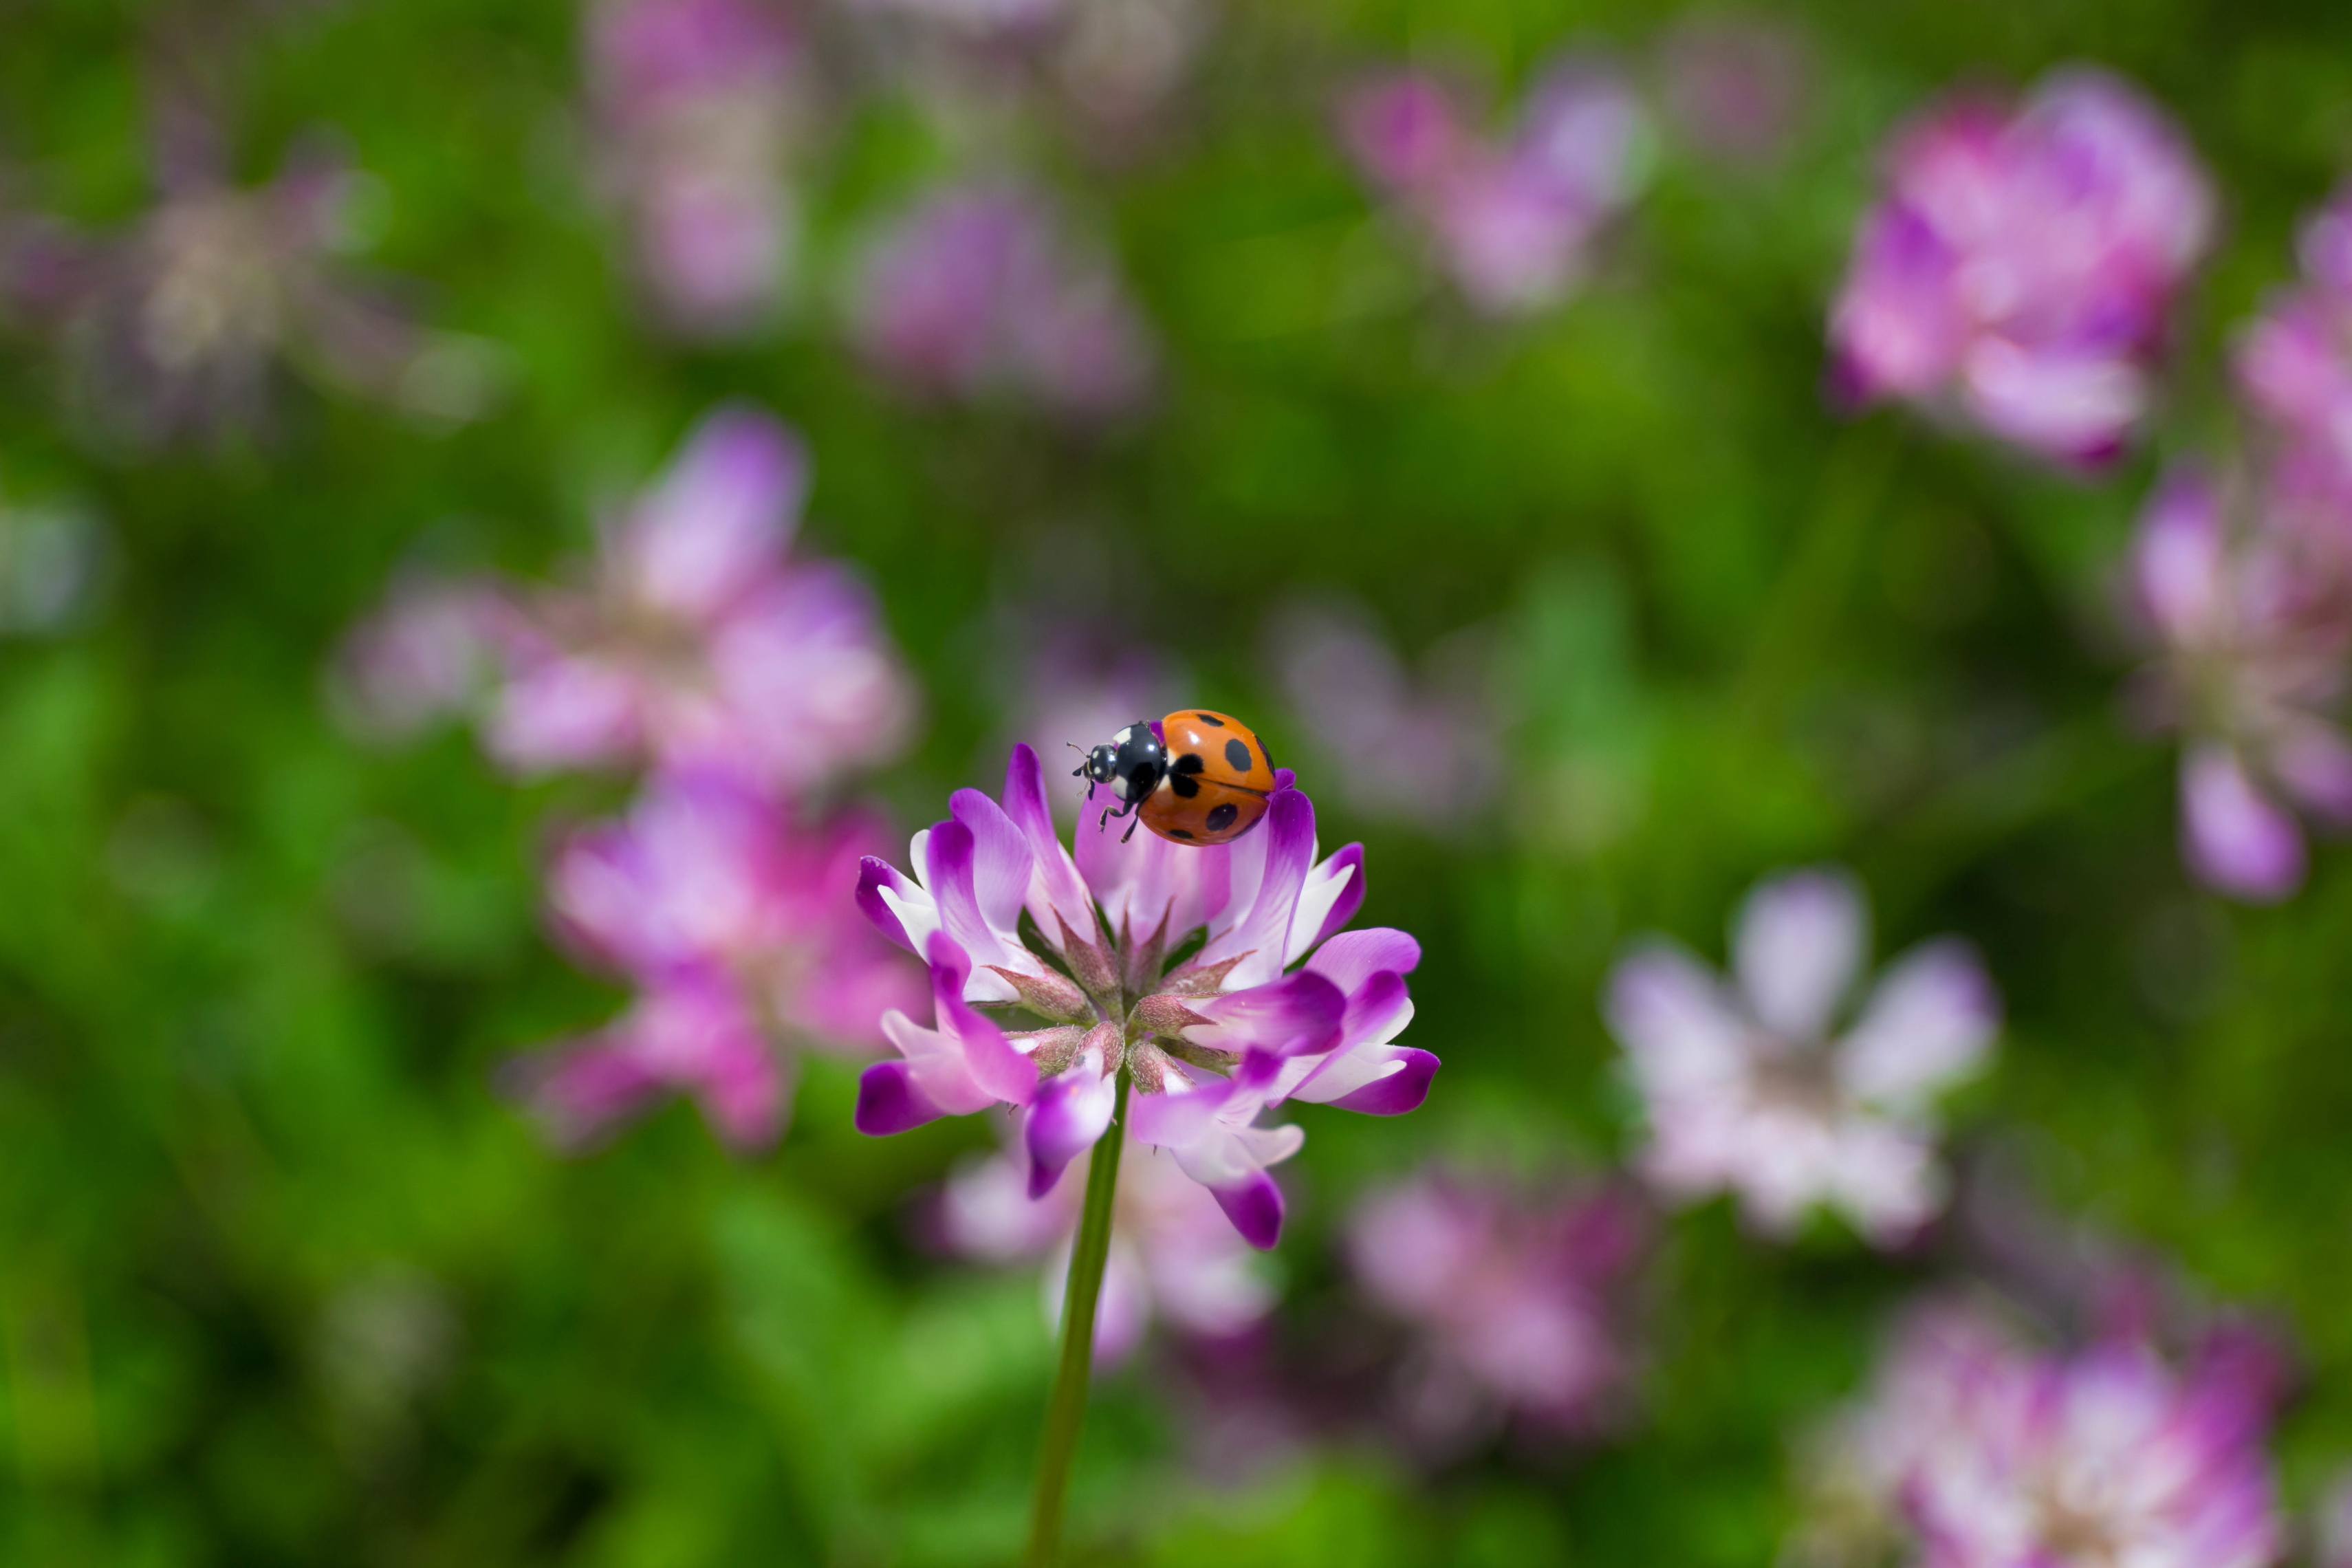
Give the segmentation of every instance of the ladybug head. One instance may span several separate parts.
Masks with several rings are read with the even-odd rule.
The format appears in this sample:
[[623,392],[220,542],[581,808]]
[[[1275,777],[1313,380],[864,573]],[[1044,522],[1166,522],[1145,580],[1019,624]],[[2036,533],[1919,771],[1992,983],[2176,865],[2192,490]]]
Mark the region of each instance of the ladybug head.
[[1141,802],[1157,788],[1166,771],[1165,750],[1149,722],[1140,721],[1120,729],[1108,742],[1095,747],[1076,772],[1095,784],[1107,785],[1117,800],[1130,805]]

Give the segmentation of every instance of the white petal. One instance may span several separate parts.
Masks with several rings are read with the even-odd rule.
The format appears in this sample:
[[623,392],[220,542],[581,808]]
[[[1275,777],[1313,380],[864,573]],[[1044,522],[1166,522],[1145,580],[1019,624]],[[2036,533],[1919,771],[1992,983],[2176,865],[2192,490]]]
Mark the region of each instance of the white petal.
[[1747,998],[1761,1024],[1794,1042],[1821,1038],[1861,966],[1867,938],[1867,915],[1863,895],[1849,873],[1827,868],[1799,871],[1762,883],[1748,897],[1736,920],[1732,941],[1735,970]]

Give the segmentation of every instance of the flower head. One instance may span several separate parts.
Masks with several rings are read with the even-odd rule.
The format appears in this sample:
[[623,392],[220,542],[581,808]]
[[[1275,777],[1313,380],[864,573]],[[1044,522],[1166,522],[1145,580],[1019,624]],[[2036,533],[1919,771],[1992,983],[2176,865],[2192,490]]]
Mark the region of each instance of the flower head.
[[1816,1203],[1842,1211],[1875,1244],[1895,1244],[1938,1212],[1946,1193],[1936,1160],[1937,1093],[1980,1065],[1998,1033],[1999,999],[1971,948],[1957,939],[1937,939],[1914,950],[1886,970],[1842,1035],[1832,1031],[1867,955],[1867,912],[1861,889],[1844,873],[1809,869],[1763,882],[1748,896],[1732,928],[1733,982],[1726,984],[1685,949],[1655,939],[1620,962],[1610,978],[1604,1007],[1646,1108],[1650,1132],[1640,1167],[1662,1191],[1688,1199],[1721,1190],[1738,1193],[1748,1217],[1772,1233],[1789,1232]]
[[2175,128],[2126,83],[2103,74],[2077,71],[2051,77],[2016,110],[1969,97],[1945,101],[1903,132],[1887,157],[1885,195],[1861,223],[1847,279],[1832,313],[1831,338],[1841,384],[1857,399],[1893,397],[1956,409],[1990,432],[2054,458],[2093,462],[2115,452],[2144,417],[2152,396],[2151,374],[2173,298],[2210,244],[2214,200],[2205,175]]
[[1349,1219],[1347,1244],[1351,1270],[1375,1304],[1417,1331],[1408,1415],[1419,1426],[1459,1428],[1513,1412],[1550,1430],[1580,1431],[1593,1428],[1625,1393],[1633,1362],[1623,1339],[1618,1290],[1641,1253],[1644,1227],[1640,1209],[1622,1191],[1570,1189],[1533,1194],[1502,1184],[1426,1171],[1362,1198]]
[[[1230,845],[1193,847],[1082,821],[1071,849],[1057,838],[1036,753],[1015,745],[1001,805],[976,789],[956,792],[950,818],[915,836],[906,873],[878,859],[866,860],[858,901],[884,934],[929,961],[935,1008],[931,1028],[894,1012],[882,1024],[901,1058],[866,1069],[856,1117],[860,1130],[880,1135],[1003,1103],[1021,1109],[1032,1195],[1042,1196],[1111,1123],[1118,1073],[1133,1082],[1129,1129],[1210,1190],[1245,1238],[1264,1248],[1276,1240],[1284,1207],[1267,1167],[1297,1152],[1303,1131],[1256,1124],[1264,1110],[1292,1098],[1387,1115],[1418,1106],[1439,1063],[1430,1052],[1393,1044],[1412,1015],[1404,978],[1419,963],[1419,944],[1397,930],[1343,931],[1363,899],[1360,845],[1318,861],[1312,805],[1282,771],[1262,824]],[[981,1007],[1013,1004],[1047,1020],[1047,1027],[1010,1034]],[[1195,933],[1202,944],[1171,968]]]
[[2275,1388],[2274,1363],[2240,1333],[2217,1331],[2179,1367],[2140,1341],[2106,1338],[2068,1353],[2035,1350],[1971,1308],[1940,1304],[1912,1315],[1892,1342],[1873,1394],[1842,1421],[1836,1452],[1882,1511],[1918,1542],[1923,1568],[2266,1568],[2284,1549],[2273,1481],[2263,1447]]
[[[1236,1233],[1212,1195],[1161,1152],[1130,1144],[1123,1151],[1108,1258],[1096,1328],[1096,1354],[1108,1363],[1122,1361],[1133,1351],[1155,1315],[1187,1335],[1216,1340],[1239,1333],[1262,1321],[1277,1300],[1256,1256]],[[1015,1137],[1015,1147],[958,1171],[942,1194],[938,1217],[943,1240],[956,1251],[978,1260],[1001,1263],[1045,1257],[1043,1288],[1048,1321],[1057,1322],[1087,1182],[1082,1168],[1068,1167],[1042,1198],[1030,1194],[1031,1162]]]
[[788,554],[809,479],[806,456],[797,438],[775,419],[749,408],[724,407],[700,423],[666,475],[606,532],[593,582],[583,589],[544,589],[516,605],[502,631],[503,679],[492,695],[486,727],[491,752],[520,773],[651,760],[675,772],[729,771],[767,788],[795,793],[821,784],[848,766],[878,761],[897,751],[912,711],[910,688],[881,630],[871,595],[839,566]]
[[884,222],[867,242],[851,289],[850,329],[860,353],[885,378],[919,395],[971,400],[1003,394],[1075,418],[1100,417],[1131,410],[1150,390],[1152,355],[1148,330],[1108,263],[1077,244],[1039,192],[1011,183],[974,182],[937,186]]
[[2256,517],[2233,516],[2231,498],[2203,475],[2184,468],[2167,477],[2144,512],[2129,561],[2137,605],[2163,650],[2137,689],[2143,718],[2183,735],[2180,795],[2183,856],[2199,879],[2231,896],[2262,902],[2284,897],[2299,887],[2306,866],[2297,809],[2331,826],[2352,826],[2352,742],[2334,716],[2345,694],[2345,655],[2352,646],[2352,580],[2340,542],[2314,536],[2265,494],[2246,499]]
[[1423,73],[1406,70],[1367,83],[1351,95],[1343,114],[1344,141],[1365,177],[1401,206],[1425,235],[1441,264],[1474,308],[1491,315],[1519,314],[1555,304],[1576,289],[1588,269],[1591,247],[1602,227],[1632,200],[1646,173],[1647,119],[1629,86],[1614,72],[1588,60],[1571,59],[1551,68],[1528,91],[1512,133],[1492,142],[1472,129],[1467,114],[1443,83]]
[[590,87],[609,180],[635,230],[640,272],[667,316],[681,329],[700,335],[723,335],[761,323],[780,303],[796,246],[796,215],[783,164],[802,66],[803,45],[790,14],[772,0],[607,0],[593,10],[586,32]]
[[487,344],[420,328],[383,289],[362,279],[346,259],[365,242],[360,219],[371,184],[330,138],[315,137],[299,145],[270,181],[251,188],[231,184],[218,127],[184,103],[165,103],[160,115],[159,200],[121,233],[93,237],[45,222],[18,226],[1,268],[8,294],[28,320],[58,330],[80,390],[103,421],[138,442],[209,435],[258,420],[281,366],[440,421],[462,421],[480,414],[494,394],[494,359]]
[[559,933],[593,965],[630,978],[640,996],[621,1020],[583,1043],[526,1060],[519,1078],[528,1099],[562,1142],[582,1142],[667,1089],[695,1092],[720,1133],[739,1148],[766,1144],[782,1131],[794,1052],[804,1047],[864,1057],[880,1044],[876,1017],[919,994],[918,976],[857,919],[849,902],[864,852],[879,839],[877,825],[856,815],[811,827],[730,775],[656,778],[625,818],[572,833],[557,849],[547,879],[551,915]]

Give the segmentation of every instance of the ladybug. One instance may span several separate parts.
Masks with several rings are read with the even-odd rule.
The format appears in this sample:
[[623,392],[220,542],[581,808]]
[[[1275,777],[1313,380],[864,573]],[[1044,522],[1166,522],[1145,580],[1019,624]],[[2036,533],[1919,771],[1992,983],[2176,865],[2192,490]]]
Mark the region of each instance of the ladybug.
[[1246,833],[1264,816],[1276,783],[1271,759],[1255,731],[1229,715],[1190,708],[1172,711],[1158,721],[1139,721],[1121,729],[1107,742],[1094,748],[1073,774],[1088,780],[1087,797],[1091,800],[1097,786],[1106,786],[1118,805],[1105,809],[1100,821],[1131,815],[1160,836],[1181,844],[1202,846],[1226,843]]

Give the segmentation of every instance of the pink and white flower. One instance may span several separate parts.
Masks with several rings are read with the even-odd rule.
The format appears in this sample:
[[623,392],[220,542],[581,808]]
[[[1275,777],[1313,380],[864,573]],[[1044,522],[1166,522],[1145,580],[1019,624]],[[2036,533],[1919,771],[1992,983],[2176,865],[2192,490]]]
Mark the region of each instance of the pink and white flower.
[[[883,1026],[903,1059],[868,1068],[861,1086],[856,1125],[879,1135],[1004,1103],[1021,1109],[1033,1194],[1042,1195],[1111,1125],[1118,1075],[1132,1081],[1128,1129],[1145,1143],[1170,1151],[1187,1175],[1209,1188],[1244,1238],[1265,1248],[1278,1237],[1284,1202],[1267,1167],[1295,1154],[1305,1135],[1297,1126],[1259,1126],[1262,1112],[1292,1098],[1382,1115],[1418,1107],[1439,1062],[1428,1052],[1393,1043],[1412,1016],[1404,977],[1419,963],[1419,944],[1397,930],[1343,931],[1363,899],[1360,845],[1318,860],[1312,805],[1283,770],[1260,826],[1227,845],[1190,847],[1146,833],[1122,844],[1123,826],[1081,821],[1073,850],[1057,838],[1036,753],[1015,745],[1001,805],[976,789],[955,793],[950,817],[914,837],[908,873],[869,858],[857,898],[883,933],[930,961],[935,1026],[891,1013]],[[1049,1027],[1010,1035],[977,1005],[1015,1004],[1048,1020]],[[1203,945],[1171,972],[1165,958],[1198,931]],[[1024,912],[1037,932],[1034,951],[1020,931]]]
[[801,37],[790,13],[773,0],[605,0],[591,12],[585,35],[591,98],[607,178],[634,230],[639,272],[665,315],[684,331],[719,337],[758,326],[773,314],[785,292],[797,248],[798,216],[786,166],[795,104],[807,96]]
[[1892,1343],[1873,1394],[1842,1421],[1836,1455],[1918,1548],[1921,1568],[2267,1568],[2284,1553],[2275,1485],[2263,1446],[2276,1389],[2275,1362],[2241,1333],[2216,1332],[2178,1368],[2142,1341],[2104,1338],[2073,1352],[2047,1352],[2024,1344],[1978,1310],[1941,1303],[1912,1315]]
[[1490,315],[1521,314],[1556,304],[1576,289],[1589,270],[1593,245],[1602,229],[1633,199],[1647,174],[1648,119],[1629,85],[1614,71],[1592,60],[1572,58],[1552,67],[1529,89],[1512,132],[1491,142],[1470,124],[1471,114],[1444,82],[1425,72],[1407,69],[1370,81],[1352,93],[1343,113],[1344,141],[1364,177],[1404,212],[1428,241],[1439,263],[1475,309]]
[[656,778],[623,820],[595,825],[569,836],[555,852],[547,880],[550,914],[560,935],[594,966],[630,977],[641,994],[624,1018],[583,1043],[525,1061],[518,1076],[529,1100],[562,1142],[581,1143],[667,1089],[694,1092],[724,1138],[740,1148],[767,1144],[781,1131],[799,1049],[868,1058],[880,1043],[877,1017],[920,994],[919,975],[868,929],[851,905],[864,854],[881,838],[878,824],[856,814],[806,826],[771,799],[725,774]]
[[675,772],[728,771],[773,791],[806,792],[850,768],[895,754],[912,718],[913,692],[882,630],[871,595],[839,565],[793,555],[792,545],[810,475],[800,440],[769,415],[732,405],[706,416],[662,479],[607,530],[594,574],[585,588],[543,589],[519,602],[502,631],[503,679],[490,699],[485,742],[494,755],[520,773],[651,761]]
[[1816,1204],[1842,1212],[1876,1246],[1898,1244],[1940,1210],[1948,1193],[1937,1159],[1938,1093],[1984,1063],[1999,1029],[2000,1000],[1972,948],[1955,938],[1935,939],[1896,961],[1877,982],[1843,1033],[1832,1033],[1868,953],[1868,915],[1863,891],[1847,873],[1816,868],[1764,881],[1744,902],[1730,933],[1734,977],[1727,984],[1683,947],[1654,938],[1619,963],[1609,980],[1603,1008],[1645,1106],[1649,1133],[1638,1166],[1659,1190],[1685,1201],[1725,1190],[1737,1194],[1748,1218],[1772,1235],[1789,1234]]
[[2306,851],[2297,810],[2331,828],[2352,826],[2352,742],[2337,719],[2347,686],[2346,656],[2352,647],[2352,580],[2342,542],[2316,535],[2267,494],[2231,499],[2206,477],[2185,468],[2167,477],[2143,514],[2128,563],[2138,609],[2163,649],[2134,691],[2140,714],[2151,726],[2181,733],[2181,836],[2184,858],[2194,875],[2216,889],[2248,901],[2272,901],[2295,891],[2305,875]]
[[853,279],[848,308],[850,335],[863,358],[883,377],[917,395],[968,401],[1003,395],[1076,419],[1101,418],[1134,409],[1150,393],[1154,357],[1148,329],[1109,262],[1072,238],[1060,216],[1038,191],[1016,183],[979,181],[937,185],[884,221],[867,239]]
[[2099,72],[2075,71],[2051,76],[2019,108],[1966,96],[1939,104],[1896,136],[1886,160],[1884,196],[1860,225],[1849,273],[1832,313],[1830,334],[1839,384],[1854,399],[1898,398],[1952,413],[2038,453],[2069,461],[2095,462],[2120,449],[2147,415],[2154,395],[2153,374],[2173,300],[2210,246],[2215,201],[2207,177],[2175,126],[2127,83]]
[[1646,1227],[1639,1206],[1620,1190],[1568,1188],[1544,1193],[1428,1170],[1368,1194],[1355,1205],[1348,1225],[1347,1249],[1351,1271],[1375,1305],[1416,1331],[1405,1410],[1413,1425],[1433,1438],[1516,1415],[1554,1431],[1588,1432],[1604,1423],[1627,1396],[1633,1362],[1623,1331],[1622,1289],[1642,1252]]
[[[1278,1299],[1258,1256],[1236,1232],[1212,1194],[1161,1152],[1133,1143],[1123,1150],[1108,1260],[1095,1331],[1097,1358],[1115,1364],[1129,1356],[1156,1316],[1186,1336],[1215,1340],[1239,1334],[1264,1321]],[[1042,1287],[1047,1321],[1057,1325],[1087,1182],[1083,1167],[1068,1166],[1044,1197],[1032,1197],[1030,1159],[1016,1139],[1014,1148],[959,1170],[942,1192],[938,1215],[942,1240],[956,1252],[979,1261],[1004,1265],[1045,1257]]]

